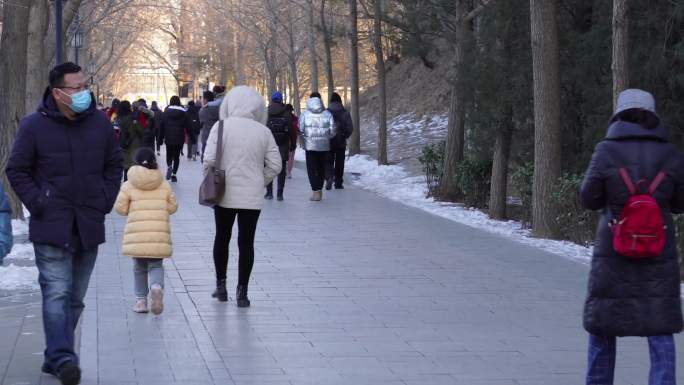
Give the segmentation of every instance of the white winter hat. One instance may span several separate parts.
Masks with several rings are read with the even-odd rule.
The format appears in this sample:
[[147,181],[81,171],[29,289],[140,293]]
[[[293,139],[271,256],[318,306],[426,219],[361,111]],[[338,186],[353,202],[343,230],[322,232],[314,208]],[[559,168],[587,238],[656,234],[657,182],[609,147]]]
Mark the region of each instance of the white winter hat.
[[626,89],[620,93],[616,105],[614,114],[617,114],[625,110],[636,108],[650,111],[656,113],[654,97],[648,92],[638,89]]

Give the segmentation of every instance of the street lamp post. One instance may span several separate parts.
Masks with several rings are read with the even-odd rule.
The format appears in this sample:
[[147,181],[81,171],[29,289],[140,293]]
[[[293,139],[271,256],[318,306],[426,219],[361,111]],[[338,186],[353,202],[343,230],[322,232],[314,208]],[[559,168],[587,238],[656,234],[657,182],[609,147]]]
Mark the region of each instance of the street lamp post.
[[82,43],[83,36],[82,32],[80,28],[80,22],[78,12],[75,16],[75,21],[76,29],[74,35],[74,52],[75,64],[77,64],[78,66],[79,60],[79,50],[82,46],[83,42]]
[[63,63],[62,40],[62,0],[54,0],[55,6],[55,24],[56,46],[56,65]]

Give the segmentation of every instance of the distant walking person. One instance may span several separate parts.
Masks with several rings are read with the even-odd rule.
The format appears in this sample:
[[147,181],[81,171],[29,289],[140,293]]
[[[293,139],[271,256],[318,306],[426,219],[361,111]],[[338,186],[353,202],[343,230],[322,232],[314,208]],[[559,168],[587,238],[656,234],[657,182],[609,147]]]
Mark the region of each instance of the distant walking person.
[[[268,115],[267,126],[271,131],[278,146],[282,159],[282,169],[277,179],[277,201],[283,201],[284,197],[284,189],[287,171],[286,167],[290,149],[297,140],[297,134],[293,128],[292,120],[292,116],[285,106],[282,102],[282,93],[277,91],[272,95],[271,102],[268,107]],[[266,199],[273,199],[273,181],[267,185]]]
[[334,182],[335,189],[343,189],[343,180],[347,140],[352,134],[354,128],[352,119],[350,114],[344,107],[340,95],[334,92],[330,99],[330,104],[327,110],[332,113],[337,127],[336,134],[330,141],[330,149],[328,163],[326,170],[326,190],[331,190]]
[[333,116],[330,112],[325,109],[321,100],[319,93],[313,92],[307,102],[307,110],[303,112],[299,120],[300,132],[304,142],[304,148],[306,152],[306,161],[308,174],[310,183],[313,193],[310,200],[315,201],[321,201],[328,153],[330,149],[330,141],[336,134],[336,128]]
[[123,180],[126,181],[128,169],[135,164],[134,155],[143,144],[144,130],[140,122],[134,118],[135,114],[129,101],[124,100],[120,104],[116,121],[121,131],[119,143],[122,150],[124,172],[123,170]]
[[200,108],[196,106],[194,101],[189,101],[187,110],[188,126],[189,124],[188,133],[187,149],[188,153],[187,156],[188,160],[196,160],[198,145],[198,138],[200,134],[201,124],[199,118],[199,114]]
[[205,100],[205,104],[200,111],[199,115],[202,126],[201,132],[202,148],[202,154],[201,159],[203,163],[203,156],[205,149],[207,140],[211,129],[219,119],[219,110],[222,102],[225,96],[225,87],[217,85],[213,87],[213,91],[210,95],[208,92],[204,92],[203,99]]
[[161,145],[163,140],[160,134],[161,132],[161,128],[163,113],[159,108],[156,101],[152,101],[150,110],[154,113],[153,120],[153,130],[155,137],[155,144],[156,154],[160,155]]
[[211,295],[221,301],[228,301],[226,283],[229,247],[233,227],[236,217],[238,225],[239,269],[236,297],[238,307],[249,307],[248,288],[250,277],[254,262],[254,243],[257,224],[264,201],[262,197],[263,189],[277,175],[281,172],[282,158],[272,134],[266,126],[267,114],[263,99],[254,89],[244,86],[239,86],[234,88],[227,94],[220,107],[220,116],[223,126],[221,164],[215,164],[220,123],[215,124],[208,139],[205,155],[205,173],[210,166],[214,166],[225,171],[226,188],[224,196],[218,205],[214,207],[216,231],[213,252],[217,284],[216,291]]
[[2,264],[4,259],[11,251],[13,244],[13,238],[11,220],[12,213],[9,200],[6,195],[2,184],[0,184],[0,267]]
[[122,187],[115,204],[116,211],[121,215],[129,216],[124,232],[122,254],[134,258],[134,280],[136,300],[133,311],[139,313],[148,313],[147,298],[151,291],[151,311],[155,314],[160,314],[163,310],[163,294],[164,280],[163,259],[172,256],[172,247],[169,215],[176,212],[178,206],[175,195],[168,182],[164,180],[161,172],[158,168],[154,151],[150,148],[142,147],[135,155],[135,165],[129,169],[129,179]]
[[295,160],[295,153],[297,145],[297,141],[299,136],[299,120],[298,116],[294,114],[294,108],[291,103],[285,106],[290,114],[294,133],[294,142],[292,142],[289,150],[289,154],[287,166],[287,175],[288,179],[292,179],[292,169],[294,168]]
[[179,96],[173,96],[170,100],[170,104],[165,110],[163,114],[161,128],[161,136],[166,146],[166,160],[167,164],[166,179],[177,183],[177,175],[179,167],[182,148],[190,125],[187,116],[186,111],[181,105]]
[[613,385],[616,354],[616,337],[631,336],[648,337],[651,358],[650,385],[674,385],[676,361],[673,334],[681,332],[683,327],[680,290],[679,262],[676,248],[677,243],[672,214],[684,213],[684,159],[676,147],[669,143],[667,132],[656,113],[654,97],[646,91],[628,88],[619,95],[615,112],[604,141],[598,144],[594,152],[581,189],[582,204],[586,209],[602,211],[589,276],[588,292],[584,309],[584,327],[590,333],[586,385]]
[[64,385],[74,385],[80,382],[81,373],[74,343],[74,332],[81,314],[85,306],[83,302],[98,252],[98,245],[105,242],[105,217],[111,210],[119,189],[122,173],[122,160],[119,146],[116,142],[111,123],[105,114],[97,109],[86,79],[80,67],[68,61],[55,67],[49,73],[49,86],[37,111],[23,118],[20,123],[6,170],[6,174],[14,190],[30,212],[29,239],[33,242],[43,300],[42,309],[46,346],[42,371],[57,376]]

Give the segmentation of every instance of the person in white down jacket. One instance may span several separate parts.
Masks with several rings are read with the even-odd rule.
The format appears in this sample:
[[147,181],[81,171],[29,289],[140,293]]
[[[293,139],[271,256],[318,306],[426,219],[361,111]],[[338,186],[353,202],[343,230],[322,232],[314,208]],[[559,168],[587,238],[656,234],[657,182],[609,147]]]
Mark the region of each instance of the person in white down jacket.
[[[231,233],[236,217],[238,224],[239,269],[236,297],[238,307],[250,307],[250,302],[247,295],[249,281],[254,261],[254,241],[258,219],[264,203],[262,190],[280,173],[282,166],[281,155],[271,132],[265,125],[267,117],[266,107],[262,96],[255,90],[246,86],[239,86],[232,89],[222,101],[219,113],[219,121],[212,127],[207,143],[204,159],[205,172],[212,166],[225,171],[226,186],[224,195],[219,204],[214,207],[216,230],[213,252],[217,283],[216,291],[211,295],[221,301],[227,301],[226,278]],[[217,143],[220,120],[224,125],[222,140],[222,158],[220,164],[216,164]]]

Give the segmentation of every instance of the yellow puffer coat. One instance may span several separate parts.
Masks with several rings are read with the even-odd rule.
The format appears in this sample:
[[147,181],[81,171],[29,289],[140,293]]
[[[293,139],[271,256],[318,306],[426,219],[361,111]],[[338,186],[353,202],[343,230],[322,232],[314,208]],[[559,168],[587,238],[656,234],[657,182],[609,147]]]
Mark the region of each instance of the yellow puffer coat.
[[128,172],[128,181],[123,184],[116,201],[115,208],[120,215],[128,216],[123,239],[123,254],[131,257],[150,258],[163,258],[172,256],[172,247],[170,227],[170,215],[176,212],[178,205],[173,190],[167,181],[163,180],[161,171],[148,169],[141,166],[132,166]]

